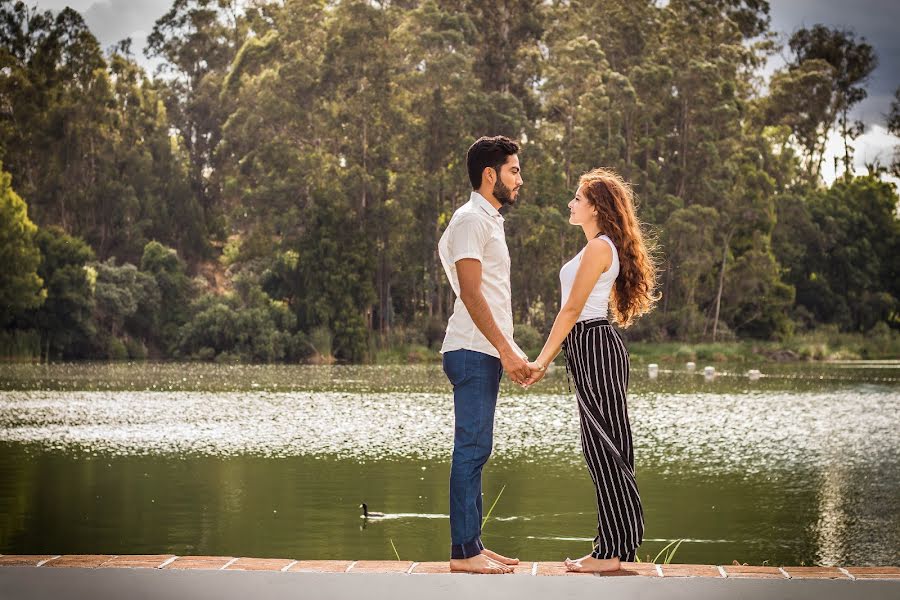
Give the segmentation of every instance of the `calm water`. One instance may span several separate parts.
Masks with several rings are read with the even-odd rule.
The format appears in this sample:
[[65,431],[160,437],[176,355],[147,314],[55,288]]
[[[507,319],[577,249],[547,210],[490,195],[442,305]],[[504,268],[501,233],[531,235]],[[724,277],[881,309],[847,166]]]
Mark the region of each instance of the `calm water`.
[[[439,366],[354,367],[224,366],[200,364],[81,364],[48,366],[0,365],[0,553],[160,553],[309,558],[393,558],[392,539],[403,559],[443,560],[448,552],[447,485],[452,434],[452,404],[448,386]],[[646,510],[646,539],[639,554],[652,558],[670,539],[685,538],[675,562],[802,564],[900,564],[900,362],[763,365],[764,378],[752,382],[742,373],[747,367],[720,365],[714,381],[675,367],[651,381],[635,363],[629,405],[636,443],[637,475]],[[528,392],[504,384],[498,406],[494,455],[485,473],[486,507],[505,489],[483,533],[489,546],[532,560],[555,560],[588,552],[596,525],[593,491],[581,457],[575,408],[560,368]],[[362,500],[388,517],[364,523],[357,508]]]

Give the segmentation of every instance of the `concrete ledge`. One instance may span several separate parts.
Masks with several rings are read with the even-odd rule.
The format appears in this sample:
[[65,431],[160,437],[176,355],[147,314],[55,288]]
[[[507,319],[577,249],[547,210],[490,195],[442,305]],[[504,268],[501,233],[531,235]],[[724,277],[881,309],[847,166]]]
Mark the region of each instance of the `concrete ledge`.
[[362,598],[400,600],[457,600],[461,597],[480,597],[521,600],[611,598],[651,600],[708,600],[724,598],[747,600],[782,598],[793,600],[834,600],[855,597],[871,600],[896,600],[900,595],[900,580],[802,579],[768,579],[708,577],[611,576],[601,577],[585,576],[557,577],[475,576],[440,574],[424,576],[396,573],[363,573],[359,574],[192,569],[102,568],[65,568],[59,569],[11,566],[0,568],[0,598],[22,600],[66,599],[107,600],[165,598],[189,598],[193,600],[297,600],[358,600]]
[[323,573],[345,573],[354,563],[354,561],[344,560],[300,560],[286,570],[290,572]]
[[730,566],[722,566],[727,578],[765,578],[782,579],[786,578],[786,574],[780,569],[776,567],[762,566],[751,566],[734,565]]
[[[418,575],[450,574],[448,562],[379,561],[321,560],[298,560],[283,558],[262,558],[211,556],[139,555],[0,555],[0,567],[67,568],[98,569],[114,568],[184,570],[266,571],[278,572]],[[809,579],[853,581],[867,579],[900,580],[900,567],[892,566],[843,567],[799,566],[772,567],[768,566],[730,565],[725,566],[682,564],[622,563],[622,570],[600,574],[569,573],[562,562],[535,562],[523,561],[514,568],[514,574],[535,576],[602,577],[765,579]]]

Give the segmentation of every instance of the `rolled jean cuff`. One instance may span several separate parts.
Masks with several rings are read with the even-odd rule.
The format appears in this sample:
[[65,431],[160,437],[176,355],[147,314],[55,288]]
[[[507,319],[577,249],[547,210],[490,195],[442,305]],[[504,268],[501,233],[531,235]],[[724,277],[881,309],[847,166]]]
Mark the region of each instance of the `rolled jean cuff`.
[[464,559],[479,555],[484,548],[479,537],[464,544],[451,544],[451,559]]

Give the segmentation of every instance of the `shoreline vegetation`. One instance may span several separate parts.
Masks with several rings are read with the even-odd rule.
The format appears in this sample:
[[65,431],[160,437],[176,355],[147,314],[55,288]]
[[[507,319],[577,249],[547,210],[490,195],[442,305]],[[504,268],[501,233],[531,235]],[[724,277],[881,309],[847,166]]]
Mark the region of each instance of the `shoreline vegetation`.
[[[676,341],[658,342],[626,341],[632,363],[641,364],[657,362],[664,365],[681,364],[688,362],[735,363],[747,362],[764,363],[854,360],[887,360],[900,358],[900,334],[888,327],[874,329],[868,335],[839,332],[831,327],[793,336],[790,340],[780,341],[740,340],[721,342],[693,342]],[[409,344],[377,350],[373,364],[394,364],[440,362],[440,352],[423,345]],[[521,346],[531,357],[539,352],[540,346],[527,346]],[[555,362],[562,364],[561,354]]]
[[[659,342],[629,341],[625,337],[632,363],[637,364],[657,363],[664,365],[683,364],[690,361],[701,363],[774,363],[870,360],[900,360],[900,333],[886,326],[876,327],[866,334],[840,332],[832,327],[823,327],[814,331],[796,335],[785,341],[737,340],[718,342],[699,342],[673,341]],[[296,361],[266,361],[250,360],[239,355],[223,353],[212,357],[202,352],[194,356],[175,358],[176,362],[208,362],[232,364],[251,364],[263,362],[312,365],[349,364],[387,365],[441,363],[440,343],[429,345],[392,340],[390,344],[374,342],[370,361],[353,363],[335,358],[320,338],[318,347],[326,348],[326,354],[315,351]],[[35,338],[17,339],[8,332],[0,332],[0,363],[42,363]],[[144,354],[136,356],[124,355],[107,359],[112,362],[123,361],[170,360],[164,357],[155,357]],[[532,343],[521,345],[531,357],[539,352],[540,346]],[[555,362],[562,364],[561,354]]]

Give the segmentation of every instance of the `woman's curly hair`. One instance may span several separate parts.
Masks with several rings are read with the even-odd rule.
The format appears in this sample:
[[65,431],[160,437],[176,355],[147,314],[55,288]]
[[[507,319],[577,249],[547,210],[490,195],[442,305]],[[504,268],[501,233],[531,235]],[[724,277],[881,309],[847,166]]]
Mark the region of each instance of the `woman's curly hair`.
[[612,240],[618,252],[620,260],[620,271],[615,283],[611,299],[611,307],[614,320],[620,327],[627,328],[638,317],[650,311],[661,296],[656,290],[657,282],[657,267],[651,254],[648,250],[641,224],[636,216],[634,195],[630,185],[614,171],[604,168],[596,168],[581,176],[579,184],[584,196],[597,211],[597,219],[600,230]]

